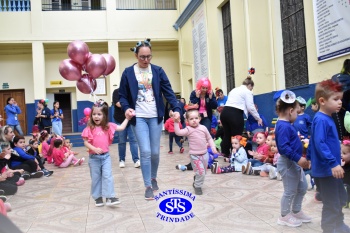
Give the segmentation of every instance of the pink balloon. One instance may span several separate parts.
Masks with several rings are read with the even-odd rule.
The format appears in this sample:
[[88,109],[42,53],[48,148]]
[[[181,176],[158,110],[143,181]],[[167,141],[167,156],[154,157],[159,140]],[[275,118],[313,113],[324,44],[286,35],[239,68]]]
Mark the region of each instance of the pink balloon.
[[96,54],[92,54],[88,59],[86,63],[86,70],[92,78],[97,78],[101,76],[103,74],[107,67],[107,64],[105,59],[102,55]]
[[81,77],[81,73],[82,69],[81,65],[78,64],[73,61],[74,60],[69,59],[65,59],[60,63],[59,67],[59,71],[62,77],[69,81],[78,81]]
[[91,112],[91,108],[85,108],[84,110],[84,114],[85,116],[89,116]]
[[86,43],[82,41],[78,40],[72,42],[68,45],[67,50],[68,56],[74,61],[79,64],[82,65],[85,63],[88,58],[89,54],[89,49]]
[[88,74],[84,74],[81,78],[81,79],[77,81],[76,85],[79,91],[85,94],[90,94],[96,90],[97,85],[96,80],[90,77],[89,76]]
[[101,55],[105,58],[107,65],[107,67],[103,74],[106,76],[107,75],[111,74],[114,70],[116,65],[116,61],[115,61],[114,57],[108,54],[103,54]]

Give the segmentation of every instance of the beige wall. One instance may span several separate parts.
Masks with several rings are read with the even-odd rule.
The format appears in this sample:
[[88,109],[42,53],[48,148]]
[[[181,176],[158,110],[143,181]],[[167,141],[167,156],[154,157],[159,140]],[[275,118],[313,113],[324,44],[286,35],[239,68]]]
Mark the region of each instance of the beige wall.
[[[231,16],[234,56],[235,79],[237,87],[245,79],[248,73],[248,68],[252,66],[256,69],[256,73],[253,77],[255,83],[254,94],[260,94],[278,90],[285,88],[283,56],[283,45],[280,10],[280,4],[279,0],[230,0]],[[228,1],[218,0],[204,0],[203,3],[205,9],[208,39],[207,43],[210,77],[214,87],[220,86],[227,94],[225,76],[225,67],[221,7]],[[313,10],[312,1],[304,0],[304,6],[308,60],[309,80],[310,84],[323,80],[340,71],[343,61],[350,56],[344,56],[320,63],[318,64],[315,41],[315,32],[313,18]],[[192,24],[190,18],[183,27],[179,31],[179,40],[180,62],[182,82],[182,90],[188,97],[190,92],[188,88],[191,84],[190,80],[194,77],[193,64],[194,62],[192,40]],[[194,82],[191,87],[194,88]]]

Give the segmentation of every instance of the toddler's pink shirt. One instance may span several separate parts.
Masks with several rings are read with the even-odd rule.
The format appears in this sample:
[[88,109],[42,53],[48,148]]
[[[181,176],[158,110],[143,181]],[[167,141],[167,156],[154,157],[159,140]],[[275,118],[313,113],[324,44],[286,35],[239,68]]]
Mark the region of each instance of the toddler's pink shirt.
[[[103,130],[102,127],[98,126],[92,129],[90,127],[86,127],[83,131],[81,135],[83,138],[87,138],[88,142],[95,147],[100,148],[104,151],[102,152],[105,153],[109,151],[109,145],[113,142],[114,136],[114,134],[118,126],[117,124],[110,122],[108,123],[109,129],[106,131]],[[90,150],[89,149],[89,154],[95,154],[95,152]]]

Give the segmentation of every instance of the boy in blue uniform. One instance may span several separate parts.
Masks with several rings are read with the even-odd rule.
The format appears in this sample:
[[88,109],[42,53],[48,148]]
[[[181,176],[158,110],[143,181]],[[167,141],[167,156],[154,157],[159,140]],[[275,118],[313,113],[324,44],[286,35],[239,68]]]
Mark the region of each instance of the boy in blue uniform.
[[293,124],[295,128],[302,138],[308,138],[309,134],[309,129],[311,125],[311,118],[308,114],[304,113],[306,107],[306,103],[305,99],[300,96],[295,99],[299,102],[300,108],[300,112],[299,110],[297,118]]
[[341,109],[342,105],[342,97],[343,93],[341,84],[330,80],[326,80],[317,84],[315,92],[315,98],[320,107],[313,120],[311,128],[312,135],[309,146],[311,153],[308,154],[308,159],[311,159],[312,173],[319,188],[323,203],[321,226],[324,233],[333,232],[350,232],[350,228],[344,223],[344,216],[342,212],[342,207],[345,206],[347,198],[342,179],[344,176],[344,171],[341,165],[341,155],[339,138],[336,127],[331,115]]

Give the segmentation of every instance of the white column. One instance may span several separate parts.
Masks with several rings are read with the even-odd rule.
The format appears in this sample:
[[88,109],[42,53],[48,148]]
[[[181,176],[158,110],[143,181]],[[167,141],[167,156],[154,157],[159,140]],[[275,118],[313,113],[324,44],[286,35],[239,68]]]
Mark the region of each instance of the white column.
[[46,97],[46,90],[45,69],[45,59],[44,48],[43,43],[38,41],[39,42],[33,42],[32,45],[32,53],[33,67],[33,71],[34,93],[34,99],[45,99]]
[[109,86],[107,86],[108,94],[110,93],[111,98],[112,96],[112,94],[115,89],[119,87],[120,80],[120,76],[119,55],[119,49],[118,40],[109,40],[108,43],[108,53],[113,56],[116,62],[116,65],[115,70],[106,78],[109,78]]

